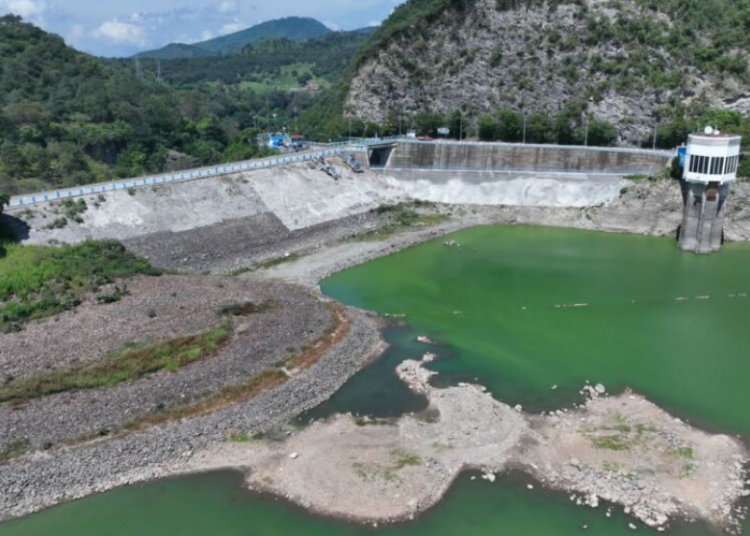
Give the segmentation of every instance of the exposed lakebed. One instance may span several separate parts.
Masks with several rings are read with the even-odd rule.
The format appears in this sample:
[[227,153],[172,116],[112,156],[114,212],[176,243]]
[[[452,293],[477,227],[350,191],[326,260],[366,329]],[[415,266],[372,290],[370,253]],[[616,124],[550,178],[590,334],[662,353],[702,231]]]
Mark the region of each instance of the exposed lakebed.
[[[730,244],[718,257],[699,257],[678,252],[670,240],[546,229],[494,227],[467,231],[450,237],[459,245],[443,246],[443,239],[351,270],[323,282],[324,292],[346,303],[404,317],[411,329],[397,328],[389,334],[393,346],[386,358],[394,363],[427,350],[412,339],[422,333],[447,344],[434,350],[444,358],[432,364],[446,383],[478,379],[501,401],[538,410],[556,408],[578,400],[577,392],[585,380],[604,383],[615,392],[626,385],[700,427],[750,436],[750,416],[746,412],[750,366],[746,357],[750,334],[747,329],[750,247]],[[214,474],[125,489],[56,508],[0,528],[0,534],[82,534],[114,525],[125,534],[261,534],[366,533],[366,529],[313,518],[293,508],[236,492],[240,484]],[[604,510],[593,511],[569,506],[566,497],[528,491],[509,476],[492,485],[463,478],[442,504],[419,521],[385,529],[389,533],[436,534],[471,533],[576,534],[582,524],[590,525],[589,533],[614,534],[628,532],[626,518],[605,519]],[[416,410],[415,401],[402,394],[391,398],[392,390],[401,388],[391,368],[378,363],[358,375],[322,411],[397,414],[399,405]],[[363,384],[368,375],[378,381],[366,404],[350,405],[357,383]],[[677,528],[678,534],[703,534],[701,527]]]

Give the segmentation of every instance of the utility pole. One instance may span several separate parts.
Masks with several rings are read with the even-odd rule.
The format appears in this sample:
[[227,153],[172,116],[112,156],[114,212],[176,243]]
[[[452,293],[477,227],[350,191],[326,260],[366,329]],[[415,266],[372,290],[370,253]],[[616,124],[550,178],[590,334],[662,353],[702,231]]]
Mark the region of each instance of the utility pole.
[[585,139],[585,146],[588,147],[589,143],[589,133],[590,123],[590,119],[588,119],[586,124]]
[[157,67],[157,80],[159,84],[164,84],[164,81],[162,75],[162,71],[161,62],[159,58],[156,59]]
[[463,140],[463,111],[459,109],[460,123],[459,138],[459,142]]
[[524,112],[523,119],[523,144],[526,144],[527,120],[527,118]]
[[656,150],[657,146],[658,130],[658,125],[659,125],[658,121],[657,121],[654,128],[653,145],[653,150]]
[[136,76],[138,80],[142,80],[143,76],[142,69],[140,61],[140,58],[136,56],[135,61],[135,66]]
[[351,144],[352,136],[352,119],[350,115],[348,118],[348,140],[349,144]]

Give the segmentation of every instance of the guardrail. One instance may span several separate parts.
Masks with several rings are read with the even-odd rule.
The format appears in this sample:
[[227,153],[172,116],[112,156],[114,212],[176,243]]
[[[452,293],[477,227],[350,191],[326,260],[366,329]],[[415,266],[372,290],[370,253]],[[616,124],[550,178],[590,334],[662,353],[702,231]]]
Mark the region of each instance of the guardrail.
[[220,176],[239,172],[271,168],[283,165],[314,160],[323,157],[337,156],[343,152],[343,148],[335,147],[322,150],[254,160],[152,176],[101,183],[12,197],[9,203],[9,208],[30,206],[72,198],[83,197],[117,191],[143,188]]

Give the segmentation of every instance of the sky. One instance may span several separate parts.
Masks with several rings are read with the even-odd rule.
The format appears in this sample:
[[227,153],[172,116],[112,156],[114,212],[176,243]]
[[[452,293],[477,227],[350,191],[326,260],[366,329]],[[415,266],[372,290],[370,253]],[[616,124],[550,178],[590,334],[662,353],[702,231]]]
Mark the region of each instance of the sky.
[[307,16],[315,18],[335,30],[348,30],[379,24],[399,4],[406,0],[112,0],[0,0],[0,14],[14,13],[50,32],[60,35],[70,46],[95,55],[111,57],[129,56],[140,51],[158,48],[172,42],[193,43],[234,32],[268,20],[289,16]]

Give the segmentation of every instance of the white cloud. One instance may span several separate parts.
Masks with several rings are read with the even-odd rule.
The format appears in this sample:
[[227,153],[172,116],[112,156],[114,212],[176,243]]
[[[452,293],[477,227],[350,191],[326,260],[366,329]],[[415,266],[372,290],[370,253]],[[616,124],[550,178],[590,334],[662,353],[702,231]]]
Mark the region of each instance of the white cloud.
[[225,35],[237,32],[242,30],[246,28],[244,24],[238,20],[228,23],[222,25],[219,31],[219,35]]
[[67,34],[68,41],[72,42],[76,42],[80,40],[84,37],[85,31],[84,26],[77,24],[73,24],[70,28]]
[[107,39],[119,43],[125,43],[140,46],[144,46],[148,45],[148,41],[146,37],[144,28],[135,24],[121,22],[116,20],[112,20],[104,23],[93,32],[94,37]]
[[47,7],[45,2],[34,0],[0,0],[0,6],[12,13],[25,18],[33,18],[38,17],[43,14]]
[[219,13],[225,14],[234,13],[238,11],[238,5],[236,1],[230,0],[225,0],[219,4],[218,9]]
[[201,35],[201,39],[202,41],[206,41],[212,39],[214,36],[213,32],[209,30],[204,30]]

